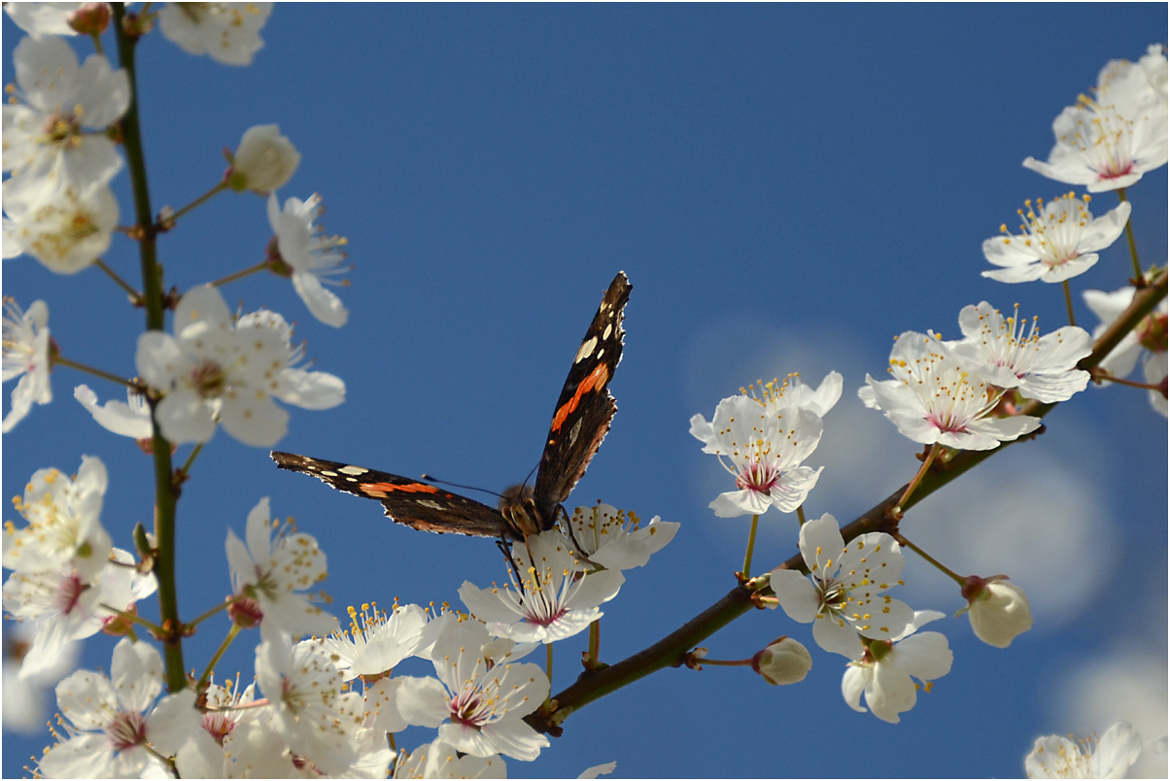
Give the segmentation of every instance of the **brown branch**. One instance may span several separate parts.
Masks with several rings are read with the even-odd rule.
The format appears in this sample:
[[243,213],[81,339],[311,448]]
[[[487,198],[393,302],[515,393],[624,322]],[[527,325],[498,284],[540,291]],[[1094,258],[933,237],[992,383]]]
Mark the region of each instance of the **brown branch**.
[[[613,665],[582,674],[578,681],[551,698],[556,708],[546,714],[535,713],[525,720],[538,731],[559,734],[561,724],[569,715],[590,703],[660,669],[678,665],[696,645],[753,608],[753,591],[744,584],[733,589],[717,602],[677,630],[653,645]],[[1150,284],[1138,290],[1130,306],[1095,342],[1093,352],[1079,363],[1079,367],[1088,370],[1098,365],[1120,341],[1142,321],[1167,294],[1167,274],[1163,270]],[[901,509],[907,510],[954,479],[1012,443],[1008,442],[992,451],[957,451],[947,463],[936,463],[923,478],[917,489]],[[903,486],[865,513],[841,529],[844,540],[849,541],[863,534],[876,531],[895,532],[898,526],[893,510],[906,490]],[[1020,407],[1018,414],[1043,417],[1058,405],[1032,401]],[[801,555],[797,554],[779,567],[807,572]],[[1043,432],[1042,428],[1030,436],[1021,438],[1015,442],[1031,440]]]

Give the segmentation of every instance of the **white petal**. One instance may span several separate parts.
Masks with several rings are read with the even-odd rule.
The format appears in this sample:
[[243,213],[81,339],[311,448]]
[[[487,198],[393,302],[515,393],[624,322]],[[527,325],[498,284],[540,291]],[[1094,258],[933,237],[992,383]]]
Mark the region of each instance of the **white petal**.
[[345,384],[339,377],[323,372],[310,372],[299,369],[285,369],[281,371],[279,387],[273,393],[282,401],[305,409],[318,410],[328,409],[345,402]]
[[292,280],[295,290],[305,303],[312,315],[319,321],[334,327],[341,327],[347,322],[348,310],[334,293],[323,286],[320,280],[314,273],[297,271],[293,273]]
[[288,413],[276,405],[269,395],[250,395],[245,389],[244,394],[233,400],[225,402],[220,414],[220,422],[230,435],[244,444],[257,447],[270,447],[278,442],[287,432]]
[[842,680],[842,694],[849,707],[858,712],[866,713],[866,708],[861,706],[861,697],[872,674],[871,668],[862,666],[848,665]]
[[163,665],[161,657],[156,649],[148,642],[136,642],[124,637],[115,647],[111,667],[111,682],[123,707],[128,711],[143,712],[161,691],[163,676]]
[[439,681],[431,677],[421,678],[405,676],[398,690],[397,707],[402,717],[411,725],[434,728],[439,726],[449,715],[447,692]]
[[173,444],[181,444],[191,442],[207,442],[215,432],[216,424],[208,407],[195,392],[183,390],[174,390],[159,402],[155,409],[155,416],[163,436]]
[[815,618],[819,608],[819,598],[816,589],[807,577],[798,571],[778,568],[772,571],[770,579],[771,587],[784,611],[792,620],[802,623],[811,623]]

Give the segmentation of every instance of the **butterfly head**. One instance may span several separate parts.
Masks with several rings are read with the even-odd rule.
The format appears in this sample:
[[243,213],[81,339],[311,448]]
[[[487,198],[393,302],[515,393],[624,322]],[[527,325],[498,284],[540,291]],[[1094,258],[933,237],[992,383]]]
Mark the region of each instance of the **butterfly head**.
[[537,534],[545,528],[534,501],[534,491],[531,485],[524,484],[518,484],[505,489],[502,493],[498,504],[499,510],[513,535],[519,539],[523,539],[530,535]]

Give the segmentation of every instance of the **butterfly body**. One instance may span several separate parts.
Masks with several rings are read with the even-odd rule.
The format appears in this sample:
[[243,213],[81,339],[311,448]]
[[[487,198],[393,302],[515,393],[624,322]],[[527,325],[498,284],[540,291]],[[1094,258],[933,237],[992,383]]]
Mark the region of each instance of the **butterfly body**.
[[561,505],[581,477],[603,441],[617,408],[608,386],[622,354],[624,332],[621,319],[632,286],[620,271],[611,283],[577,352],[555,408],[534,484],[508,487],[495,508],[423,481],[353,465],[282,452],[270,453],[278,467],[315,476],[338,490],[380,501],[391,520],[421,530],[518,540],[555,526]]

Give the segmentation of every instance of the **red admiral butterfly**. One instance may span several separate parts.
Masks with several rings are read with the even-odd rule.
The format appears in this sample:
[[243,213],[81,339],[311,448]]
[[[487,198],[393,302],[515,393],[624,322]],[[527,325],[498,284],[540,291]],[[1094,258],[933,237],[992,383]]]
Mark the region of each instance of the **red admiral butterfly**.
[[622,356],[624,331],[622,327],[623,312],[632,287],[623,272],[618,273],[611,283],[575,357],[554,412],[534,486],[518,485],[505,489],[496,508],[413,479],[361,467],[282,452],[270,453],[278,467],[315,476],[338,490],[381,501],[386,515],[396,522],[422,530],[521,540],[530,535],[552,528],[563,510],[560,506],[583,475],[607,433],[617,406],[607,387]]

